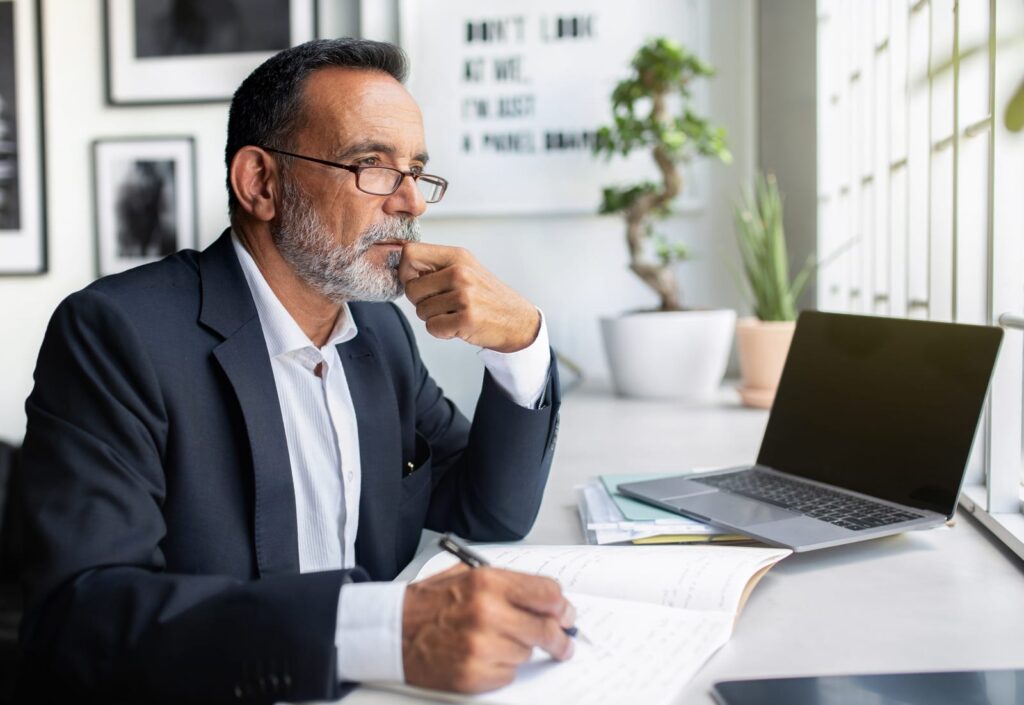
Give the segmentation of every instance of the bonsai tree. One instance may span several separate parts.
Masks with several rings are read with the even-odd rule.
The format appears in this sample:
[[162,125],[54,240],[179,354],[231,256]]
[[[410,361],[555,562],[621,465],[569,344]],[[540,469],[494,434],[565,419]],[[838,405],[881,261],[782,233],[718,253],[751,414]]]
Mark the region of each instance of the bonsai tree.
[[725,163],[731,162],[724,131],[689,109],[693,80],[713,76],[713,69],[678,44],[666,38],[656,38],[643,45],[631,60],[632,74],[617,84],[611,95],[613,124],[598,129],[594,152],[609,159],[616,154],[626,156],[638,149],[649,150],[660,173],[661,181],[644,181],[630,185],[605,187],[599,212],[603,214],[622,213],[625,218],[631,270],[658,294],[662,311],[682,310],[681,298],[671,264],[687,258],[686,246],[673,242],[655,230],[655,222],[671,214],[673,201],[683,187],[679,166],[698,156],[713,156]]
[[775,175],[755,177],[753,188],[747,190],[735,208],[736,231],[746,284],[745,293],[758,319],[765,321],[791,321],[796,319],[798,299],[806,287],[815,268],[814,255],[810,256],[799,273],[791,279],[789,273],[788,256],[783,224],[783,205]]

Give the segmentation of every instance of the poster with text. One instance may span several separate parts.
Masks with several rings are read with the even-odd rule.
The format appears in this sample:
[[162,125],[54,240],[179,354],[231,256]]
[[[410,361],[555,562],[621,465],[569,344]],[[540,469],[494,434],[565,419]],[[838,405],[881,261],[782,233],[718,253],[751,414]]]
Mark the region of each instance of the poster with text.
[[[608,160],[592,155],[596,129],[611,122],[610,95],[616,83],[629,75],[631,57],[642,44],[655,36],[667,36],[706,59],[703,0],[639,0],[629,3],[613,0],[521,0],[511,3],[488,0],[445,0],[442,11],[437,4],[403,0],[400,7],[401,42],[410,59],[409,89],[423,110],[431,172],[447,178],[451,184],[443,203],[432,207],[432,215],[583,214],[597,212],[602,187],[661,177],[648,151]],[[677,204],[683,210],[696,210],[702,206],[702,165],[696,161],[684,168],[684,190]],[[694,89],[694,109],[705,111],[706,85]]]

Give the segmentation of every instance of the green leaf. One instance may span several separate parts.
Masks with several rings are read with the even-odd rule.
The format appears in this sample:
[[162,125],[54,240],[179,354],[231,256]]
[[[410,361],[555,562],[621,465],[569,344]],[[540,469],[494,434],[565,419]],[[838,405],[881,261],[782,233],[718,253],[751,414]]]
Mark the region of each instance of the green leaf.
[[1007,106],[1004,118],[1004,122],[1007,129],[1012,132],[1021,132],[1024,128],[1024,79],[1017,88]]
[[671,241],[663,234],[650,230],[650,236],[652,239],[655,253],[662,265],[667,266],[674,262],[679,262],[684,261],[690,258],[690,254],[688,249],[684,243]]
[[602,194],[602,202],[599,210],[599,214],[608,214],[628,211],[641,196],[657,193],[660,185],[647,181],[632,186],[622,187],[604,187]]
[[813,256],[795,277],[790,278],[787,249],[785,240],[783,218],[783,201],[774,174],[756,177],[751,187],[745,190],[735,208],[735,228],[746,285],[745,292],[757,316],[762,320],[795,320],[797,300],[807,285],[816,268]]
[[[609,157],[615,154],[626,156],[638,149],[649,149],[659,144],[665,146],[675,163],[688,162],[698,155],[715,157],[727,163],[731,161],[724,130],[711,124],[706,118],[696,115],[689,107],[689,87],[693,80],[712,76],[715,70],[679,44],[665,37],[657,37],[642,45],[631,60],[632,74],[617,83],[611,94],[612,124],[600,127],[593,152]],[[659,118],[655,113],[655,98],[664,98],[675,92],[683,98],[678,115]]]

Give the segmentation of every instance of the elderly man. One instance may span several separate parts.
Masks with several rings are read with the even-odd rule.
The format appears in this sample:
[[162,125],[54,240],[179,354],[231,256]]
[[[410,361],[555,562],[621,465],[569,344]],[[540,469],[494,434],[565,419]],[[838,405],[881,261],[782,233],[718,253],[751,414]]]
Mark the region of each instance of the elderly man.
[[[488,541],[515,540],[528,533],[540,504],[557,434],[558,387],[542,316],[535,307],[488,272],[465,250],[418,242],[417,217],[445,194],[446,180],[429,174],[420,110],[402,85],[405,59],[396,46],[363,40],[313,41],[272,57],[242,83],[231,104],[226,150],[231,228],[202,253],[191,251],[95,283],[65,299],[53,316],[39,357],[24,449],[24,500],[29,518],[26,579],[29,602],[21,633],[33,690],[136,701],[271,701],[338,697],[359,680],[389,680],[444,689],[479,691],[507,683],[536,646],[558,659],[571,657],[572,643],[565,633],[575,613],[553,581],[492,569],[455,569],[411,586],[388,582],[412,559],[423,527]],[[432,335],[480,345],[487,370],[472,426],[444,396],[423,366],[408,322],[390,301],[404,292]]]

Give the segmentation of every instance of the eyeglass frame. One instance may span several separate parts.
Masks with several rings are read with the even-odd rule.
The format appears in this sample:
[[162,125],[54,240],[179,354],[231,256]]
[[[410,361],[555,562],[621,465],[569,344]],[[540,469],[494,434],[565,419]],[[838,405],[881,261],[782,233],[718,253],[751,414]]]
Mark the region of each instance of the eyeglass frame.
[[[348,171],[356,174],[356,188],[367,195],[390,196],[397,192],[406,176],[411,177],[415,182],[425,176],[440,182],[441,188],[441,194],[434,200],[424,200],[428,203],[432,204],[440,202],[446,192],[449,182],[445,179],[437,175],[404,171],[391,167],[380,165],[367,166],[359,165],[348,165],[268,147],[260,147],[266,151]],[[361,172],[367,169],[385,169],[399,174],[403,177],[398,179],[392,191],[385,194],[368,191],[359,186]]]

